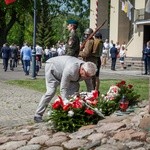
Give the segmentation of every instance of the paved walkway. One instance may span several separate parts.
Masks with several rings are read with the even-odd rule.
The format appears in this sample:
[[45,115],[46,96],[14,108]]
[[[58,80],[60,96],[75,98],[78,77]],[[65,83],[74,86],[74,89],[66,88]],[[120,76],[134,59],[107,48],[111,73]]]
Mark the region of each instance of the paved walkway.
[[[33,123],[33,116],[36,109],[39,101],[43,93],[38,92],[33,90],[31,90],[16,86],[7,84],[6,82],[7,80],[24,79],[32,79],[32,77],[30,76],[25,76],[23,71],[22,70],[22,66],[20,65],[12,71],[8,69],[6,73],[2,68],[2,63],[0,59],[0,99],[1,103],[0,108],[0,128],[5,127],[10,127],[19,125],[23,125],[31,123]],[[102,69],[101,71],[100,78],[103,79],[117,79],[136,78],[149,78],[150,76],[147,76],[141,75],[141,71],[127,70],[122,70],[112,71],[108,69]],[[36,77],[38,78],[44,78],[44,64],[41,70],[40,69],[39,76]]]

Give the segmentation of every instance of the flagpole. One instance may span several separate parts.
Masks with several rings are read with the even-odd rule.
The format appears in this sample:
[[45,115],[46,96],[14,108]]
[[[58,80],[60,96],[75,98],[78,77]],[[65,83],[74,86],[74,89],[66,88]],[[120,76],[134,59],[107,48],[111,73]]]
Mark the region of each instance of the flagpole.
[[35,79],[36,77],[36,48],[35,50],[36,44],[36,0],[34,0],[34,26],[33,39],[33,44],[32,57],[32,78]]

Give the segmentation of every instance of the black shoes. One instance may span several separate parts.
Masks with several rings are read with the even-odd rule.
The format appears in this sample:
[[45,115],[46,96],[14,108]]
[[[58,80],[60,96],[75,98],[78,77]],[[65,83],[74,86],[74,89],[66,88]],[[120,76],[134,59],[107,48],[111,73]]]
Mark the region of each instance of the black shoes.
[[35,123],[39,123],[43,122],[42,117],[36,117],[35,115],[34,120]]
[[111,69],[113,71],[117,71],[115,69]]
[[147,73],[142,74],[145,75],[147,75]]

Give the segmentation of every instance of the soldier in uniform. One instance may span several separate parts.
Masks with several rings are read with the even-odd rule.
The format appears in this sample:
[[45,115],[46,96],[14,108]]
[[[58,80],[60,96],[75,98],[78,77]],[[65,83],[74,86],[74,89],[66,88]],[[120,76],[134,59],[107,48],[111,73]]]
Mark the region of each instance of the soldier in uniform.
[[78,36],[76,32],[76,30],[78,26],[78,22],[75,20],[69,20],[67,21],[68,25],[67,27],[70,32],[69,35],[66,46],[66,55],[78,57],[79,52],[80,48],[80,41]]
[[[81,49],[81,51],[79,53],[79,57],[83,57],[81,58],[85,61],[90,61],[97,65],[97,59],[96,61],[95,56],[92,55],[93,47],[94,43],[94,39],[92,36],[88,41],[87,39],[90,35],[91,33],[92,35],[93,31],[91,28],[87,28],[84,32],[84,40],[87,40],[83,49]],[[93,78],[93,85],[95,88],[95,75]]]
[[[80,52],[79,54],[79,57],[82,57],[84,61],[90,61],[94,62],[94,59],[92,55],[91,55],[93,50],[94,38],[93,37],[91,38],[88,40],[87,40],[85,45],[82,51],[82,48]],[[87,28],[84,32],[84,40],[86,40],[89,36],[89,35],[93,33],[93,30],[91,28]]]
[[[92,36],[89,40],[86,41],[85,46],[83,49],[83,50],[80,51],[79,56],[80,57],[82,57],[84,61],[90,61],[96,64],[98,68],[98,70],[95,77],[94,75],[93,78],[93,85],[95,89],[99,91],[99,70],[101,63],[100,58],[102,51],[102,36],[100,32],[97,32],[95,36],[95,40]],[[87,28],[84,33],[84,39],[86,40],[93,32],[94,31],[90,28]]]
[[98,71],[97,69],[96,76],[95,84],[94,87],[95,85],[95,90],[98,90],[99,92],[100,81],[99,77],[101,65],[101,59],[103,47],[102,35],[99,31],[97,32],[96,32],[94,40],[93,50],[92,55],[95,56],[95,57],[97,61],[96,66],[97,64]]

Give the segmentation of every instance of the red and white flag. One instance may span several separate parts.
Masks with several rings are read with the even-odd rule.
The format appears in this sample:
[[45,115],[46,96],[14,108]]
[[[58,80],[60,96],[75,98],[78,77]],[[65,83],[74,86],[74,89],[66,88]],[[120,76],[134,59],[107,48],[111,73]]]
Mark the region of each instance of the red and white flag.
[[5,0],[6,5],[8,5],[13,3],[17,0]]

